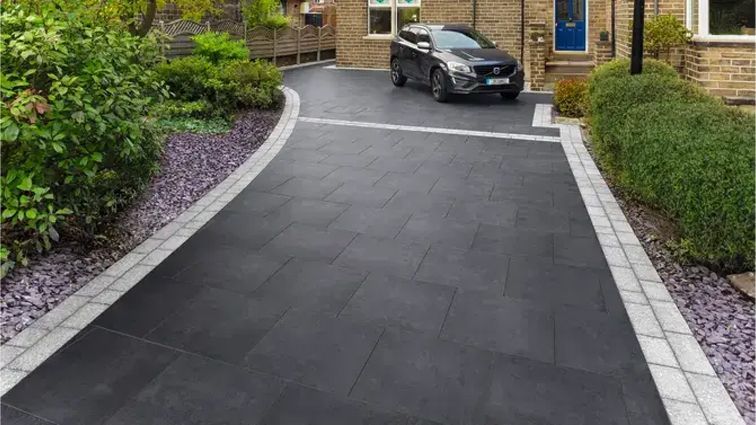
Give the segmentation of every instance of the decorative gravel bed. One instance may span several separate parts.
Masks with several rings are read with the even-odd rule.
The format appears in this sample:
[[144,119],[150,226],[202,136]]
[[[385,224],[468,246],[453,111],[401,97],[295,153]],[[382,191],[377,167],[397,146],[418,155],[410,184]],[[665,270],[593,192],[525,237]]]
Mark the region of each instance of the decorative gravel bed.
[[[685,265],[678,263],[665,245],[669,234],[669,224],[656,214],[624,196],[604,174],[606,181],[672,297],[720,379],[748,424],[756,423],[756,410],[755,389],[756,370],[754,341],[756,337],[754,300],[734,288],[725,277],[701,265]],[[589,151],[593,154],[588,144]]]
[[240,113],[228,134],[202,134],[180,133],[168,135],[160,171],[153,179],[142,197],[120,215],[105,232],[106,239],[85,243],[74,241],[64,242],[45,254],[30,258],[30,266],[14,268],[3,280],[0,295],[0,341],[4,343],[73,293],[155,232],[176,217],[198,199],[218,184],[247,159],[267,137],[278,122],[281,109],[272,111],[254,110]]

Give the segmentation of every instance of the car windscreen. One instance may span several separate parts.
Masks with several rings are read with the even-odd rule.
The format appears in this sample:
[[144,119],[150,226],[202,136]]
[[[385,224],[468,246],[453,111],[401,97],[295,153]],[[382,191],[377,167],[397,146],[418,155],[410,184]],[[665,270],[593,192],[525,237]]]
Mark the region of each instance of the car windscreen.
[[467,29],[453,29],[445,28],[432,31],[435,42],[437,48],[444,49],[466,49],[489,48],[495,48],[494,44],[479,33],[475,31]]

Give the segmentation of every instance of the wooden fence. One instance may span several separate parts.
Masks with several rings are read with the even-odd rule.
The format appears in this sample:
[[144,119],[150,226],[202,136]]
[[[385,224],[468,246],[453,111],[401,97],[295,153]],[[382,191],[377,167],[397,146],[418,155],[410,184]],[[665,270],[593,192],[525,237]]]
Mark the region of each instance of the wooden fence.
[[300,28],[286,27],[279,29],[270,29],[262,27],[247,28],[246,24],[230,21],[208,22],[203,24],[180,19],[166,23],[161,22],[155,27],[168,36],[166,56],[170,58],[190,55],[194,47],[191,37],[198,34],[209,31],[229,33],[232,39],[243,39],[250,53],[250,58],[269,58],[275,64],[278,58],[284,57],[297,58],[295,63],[299,64],[305,56],[319,61],[326,54],[331,57],[336,47],[336,29],[330,26],[316,27],[308,25]]

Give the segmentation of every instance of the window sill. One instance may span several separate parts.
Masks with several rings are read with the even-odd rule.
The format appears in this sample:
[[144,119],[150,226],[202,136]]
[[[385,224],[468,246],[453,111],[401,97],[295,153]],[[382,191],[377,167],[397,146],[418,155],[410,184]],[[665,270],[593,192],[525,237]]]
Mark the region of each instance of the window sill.
[[694,35],[691,41],[698,42],[711,42],[732,43],[753,44],[756,40],[756,35],[710,35]]
[[389,34],[371,34],[361,37],[365,40],[384,40],[389,41],[393,39],[395,35]]

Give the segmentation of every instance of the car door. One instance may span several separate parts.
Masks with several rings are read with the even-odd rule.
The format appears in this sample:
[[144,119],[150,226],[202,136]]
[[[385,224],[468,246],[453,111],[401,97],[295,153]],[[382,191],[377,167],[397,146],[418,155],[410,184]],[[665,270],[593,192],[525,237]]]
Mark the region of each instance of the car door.
[[413,78],[417,78],[418,73],[416,63],[416,34],[409,28],[405,28],[399,32],[399,52],[398,56],[403,74],[408,77]]
[[431,48],[427,50],[416,48],[416,55],[414,59],[415,63],[415,68],[418,75],[416,78],[423,81],[429,81],[429,77],[430,69],[433,64],[432,48],[432,43],[430,35],[426,29],[420,27],[416,27],[412,30],[415,34],[417,42],[427,42],[431,47]]

